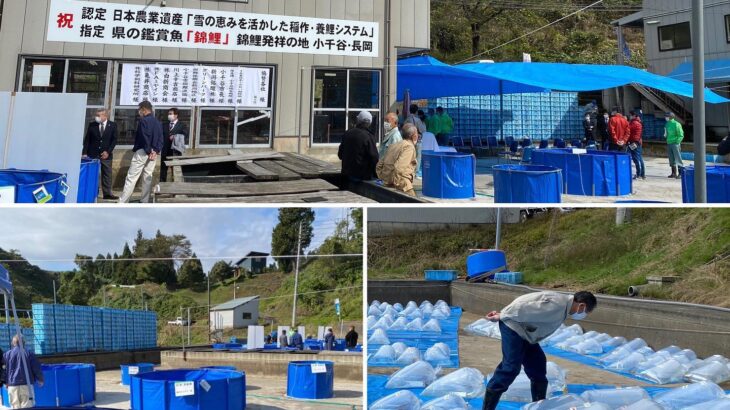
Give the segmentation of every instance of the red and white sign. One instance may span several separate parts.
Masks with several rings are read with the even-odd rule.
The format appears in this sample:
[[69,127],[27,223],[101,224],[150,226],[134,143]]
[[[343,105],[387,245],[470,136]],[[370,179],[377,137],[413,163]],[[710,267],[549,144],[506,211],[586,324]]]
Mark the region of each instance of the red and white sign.
[[379,57],[379,24],[375,22],[354,21],[220,11],[93,2],[73,0],[51,0],[49,15],[47,41],[184,48],[197,48],[236,51],[250,51],[354,56],[359,57]]

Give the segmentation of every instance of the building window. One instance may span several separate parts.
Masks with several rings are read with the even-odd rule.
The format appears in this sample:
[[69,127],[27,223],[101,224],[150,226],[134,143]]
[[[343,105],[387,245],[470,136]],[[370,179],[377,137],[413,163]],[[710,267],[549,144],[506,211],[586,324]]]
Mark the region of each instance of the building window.
[[[186,146],[190,147],[190,142],[192,110],[188,108],[178,108],[178,121],[182,123],[188,127],[188,135],[185,141]],[[162,127],[167,126],[169,109],[177,107],[155,107],[155,117],[164,125]]]
[[47,59],[29,58],[24,60],[21,91],[26,92],[64,93],[64,84],[66,61],[62,59]]
[[687,49],[691,48],[691,36],[690,23],[688,22],[664,26],[658,28],[659,36],[659,47],[660,51],[667,51]]
[[380,90],[380,71],[374,70],[334,69],[319,69],[314,71],[312,110],[312,144],[336,144],[340,143],[345,132],[355,125],[355,120],[359,112],[365,110],[371,112],[373,119],[371,130],[377,139],[379,139]]
[[242,319],[245,320],[251,320],[252,318],[252,314],[249,312],[243,312],[242,315]]
[[727,42],[730,43],[730,15],[726,15],[725,18],[726,37]]
[[107,61],[87,60],[69,60],[66,92],[71,93],[85,93],[88,95],[87,100],[87,105],[94,106],[103,107],[106,101],[107,80],[108,68],[109,64]]

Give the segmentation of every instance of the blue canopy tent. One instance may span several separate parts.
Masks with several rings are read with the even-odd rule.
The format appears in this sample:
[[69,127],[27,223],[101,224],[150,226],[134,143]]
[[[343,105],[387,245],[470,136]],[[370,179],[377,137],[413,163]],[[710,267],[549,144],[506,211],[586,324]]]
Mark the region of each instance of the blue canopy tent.
[[[25,343],[22,337],[21,328],[19,323],[14,299],[13,286],[9,276],[9,272],[0,264],[0,293],[4,296],[6,321],[8,317],[8,301],[10,301],[14,323],[16,330],[16,334],[19,340],[19,347],[22,353],[25,349]],[[21,355],[21,360],[23,367],[24,373],[29,389],[29,397],[31,402],[34,402],[35,395],[31,384],[29,364],[24,355]]]
[[[638,84],[665,92],[689,98],[693,97],[693,84],[654,74],[628,66],[608,65],[596,65],[553,63],[472,63],[459,65],[455,67],[463,70],[517,83],[546,88],[558,91],[574,91],[572,92],[603,90],[633,84]],[[726,103],[730,101],[706,88],[705,93],[705,101],[712,104]]]
[[398,60],[397,81],[397,95],[404,95],[406,90],[410,91],[411,99],[426,99],[446,97],[508,94],[546,92],[550,91],[541,86],[534,86],[523,83],[506,80],[448,65],[430,56],[420,56]]
[[[718,60],[711,60],[705,61],[705,79],[707,83],[730,82],[730,59],[720,59]],[[668,77],[682,81],[691,82],[693,78],[693,64],[690,62],[685,62],[677,66],[672,72],[667,75]]]

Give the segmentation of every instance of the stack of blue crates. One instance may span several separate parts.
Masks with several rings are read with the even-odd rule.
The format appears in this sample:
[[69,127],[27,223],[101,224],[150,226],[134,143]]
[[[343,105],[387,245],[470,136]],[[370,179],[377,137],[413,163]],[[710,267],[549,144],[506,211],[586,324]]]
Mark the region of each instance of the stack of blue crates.
[[[33,304],[33,329],[27,329],[38,354],[48,354],[93,351],[118,351],[154,348],[157,344],[157,314],[149,311],[135,311],[81,306],[38,304]],[[3,329],[0,325],[0,342],[3,338]]]
[[503,283],[514,284],[519,284],[523,283],[523,274],[520,272],[510,272],[499,272],[494,275],[494,281]]
[[527,137],[535,141],[558,138],[567,139],[582,138],[583,134],[582,120],[584,113],[579,104],[577,93],[559,92],[536,93],[504,95],[502,103],[503,113],[500,117],[500,96],[470,96],[441,98],[429,101],[429,108],[444,107],[455,123],[452,136],[458,136],[468,140],[472,137],[484,138],[494,136],[501,140],[505,137],[513,137],[518,140]]
[[[0,348],[4,352],[10,350],[12,338],[16,335],[16,328],[14,324],[0,323]],[[25,343],[25,348],[31,351],[35,351],[33,329],[29,328],[21,328],[21,334]]]

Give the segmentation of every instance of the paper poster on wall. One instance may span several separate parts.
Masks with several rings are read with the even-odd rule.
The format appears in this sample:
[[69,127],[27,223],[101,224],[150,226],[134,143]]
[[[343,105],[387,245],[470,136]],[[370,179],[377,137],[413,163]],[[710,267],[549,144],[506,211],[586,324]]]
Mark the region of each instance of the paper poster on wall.
[[371,57],[379,57],[379,22],[358,21],[224,11],[183,8],[146,6],[142,4],[125,4],[70,0],[52,0],[49,8],[47,41],[66,42],[225,50]]
[[271,68],[193,65],[153,64],[123,64],[122,71],[120,101],[122,105],[136,105],[143,101],[149,101],[154,105],[189,106],[213,106],[267,108],[269,104],[269,92],[271,81]]
[[51,71],[52,65],[43,63],[33,63],[31,86],[34,87],[49,87],[50,85]]

